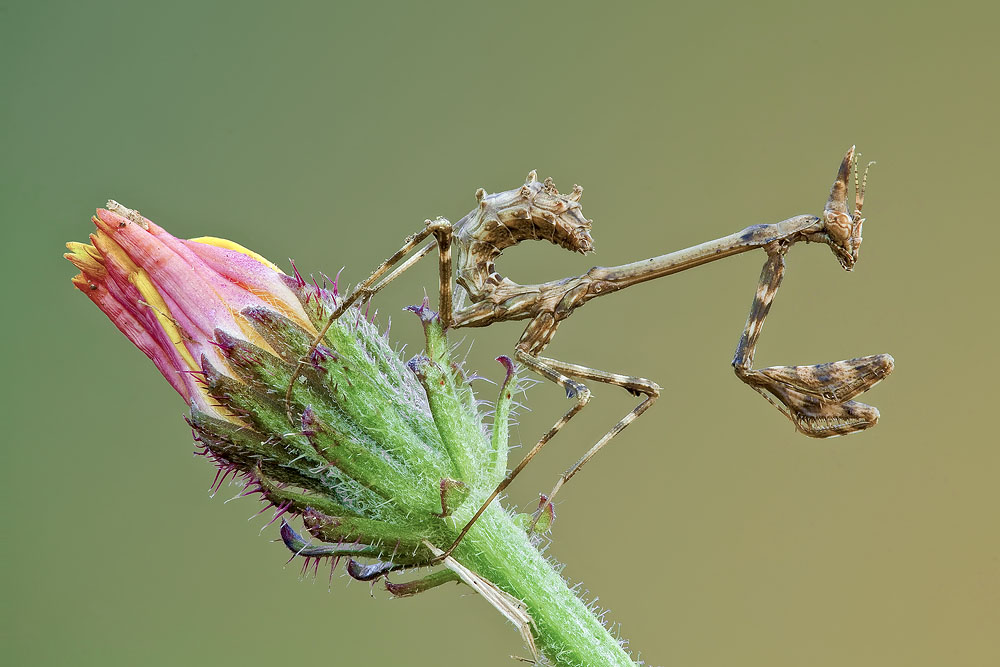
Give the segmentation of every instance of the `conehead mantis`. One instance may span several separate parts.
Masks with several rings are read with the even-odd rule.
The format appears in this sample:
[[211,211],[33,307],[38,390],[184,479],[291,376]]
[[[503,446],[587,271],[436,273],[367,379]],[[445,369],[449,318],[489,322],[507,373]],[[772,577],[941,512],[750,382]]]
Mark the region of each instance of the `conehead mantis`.
[[[775,223],[753,225],[735,233],[682,250],[618,266],[593,268],[581,275],[538,284],[518,284],[496,272],[495,261],[505,249],[526,240],[545,240],[581,254],[592,251],[591,222],[583,216],[580,204],[583,189],[576,185],[569,194],[560,194],[549,178],[540,183],[533,171],[520,188],[493,194],[477,190],[477,207],[454,225],[442,217],[428,222],[339,302],[294,372],[286,394],[286,409],[292,422],[290,395],[294,383],[332,324],[353,305],[367,300],[436,248],[439,253],[439,312],[444,327],[484,327],[500,321],[527,320],[528,324],[515,347],[515,358],[530,370],[561,386],[575,403],[521,459],[467,523],[444,555],[448,556],[481,514],[564,425],[586,406],[592,393],[582,381],[594,381],[619,386],[643,400],[622,418],[573,465],[562,474],[537,511],[535,522],[561,489],[609,441],[645,412],[659,396],[660,387],[649,379],[613,373],[541,356],[562,322],[587,301],[642,283],[752,250],[763,249],[766,259],[733,363],[736,376],[767,399],[805,435],[820,438],[849,434],[874,426],[880,416],[877,408],[852,400],[885,378],[893,369],[893,357],[883,354],[807,366],[778,366],[756,370],[752,368],[755,350],[764,322],[784,274],[784,255],[797,242],[826,243],[846,271],[854,269],[862,241],[863,209],[868,167],[859,183],[856,148],[852,147],[842,160],[821,217],[801,214]],[[849,180],[853,170],[855,197],[853,211],[848,208]],[[434,239],[404,262],[403,258],[430,237]],[[453,272],[460,298],[453,303]]]

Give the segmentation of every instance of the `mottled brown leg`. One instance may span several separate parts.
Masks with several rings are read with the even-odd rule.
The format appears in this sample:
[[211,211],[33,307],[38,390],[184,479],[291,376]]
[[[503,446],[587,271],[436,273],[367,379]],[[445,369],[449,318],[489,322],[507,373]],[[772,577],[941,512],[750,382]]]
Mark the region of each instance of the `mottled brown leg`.
[[576,402],[542,437],[538,442],[507,475],[498,485],[463,528],[455,540],[444,553],[445,556],[450,555],[485,510],[510,484],[537,454],[568,421],[588,404],[591,393],[586,386],[560,373],[538,358],[518,349],[515,353],[515,359],[544,377],[564,388],[568,397],[575,398]]
[[765,319],[782,278],[784,269],[783,249],[769,251],[750,313],[733,362],[734,370],[739,378],[763,396],[793,422],[798,430],[808,436],[822,438],[848,434],[871,427],[878,421],[879,413],[876,408],[850,399],[875,385],[893,371],[893,358],[885,354],[807,366],[779,366],[756,370],[752,369],[755,348]]
[[562,474],[551,492],[535,513],[531,529],[536,525],[542,513],[551,504],[552,500],[565,483],[577,473],[598,451],[646,410],[659,397],[660,386],[643,378],[620,375],[543,357],[533,356],[522,350],[516,350],[515,358],[530,369],[564,388],[568,396],[576,399],[576,404],[553,425],[500,483],[464,527],[445,554],[450,554],[493,500],[503,492],[548,442],[579,412],[588,404],[591,394],[590,389],[568,376],[602,382],[622,387],[634,394],[645,394],[646,398],[624,417],[570,468]]
[[561,475],[544,503],[537,509],[532,526],[532,530],[542,514],[552,502],[559,490],[599,451],[611,440],[648,409],[659,396],[660,388],[657,384],[644,378],[621,375],[539,356],[539,360],[554,370],[576,378],[591,380],[622,387],[634,395],[644,394],[646,398],[636,406],[619,421],[572,466]]
[[767,260],[764,265],[744,330],[741,336],[733,362],[734,371],[739,378],[763,396],[784,414],[794,421],[788,410],[774,401],[755,380],[756,372],[751,369],[753,362],[757,342],[774,297],[782,281],[784,270],[783,252],[769,252]]

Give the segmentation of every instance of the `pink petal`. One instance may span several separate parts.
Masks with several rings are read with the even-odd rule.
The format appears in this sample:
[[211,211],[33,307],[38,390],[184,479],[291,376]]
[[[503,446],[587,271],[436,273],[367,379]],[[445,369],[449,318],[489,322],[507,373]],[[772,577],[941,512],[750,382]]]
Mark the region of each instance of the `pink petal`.
[[223,277],[255,295],[266,305],[308,329],[313,328],[299,300],[287,286],[278,273],[249,256],[237,251],[191,240],[179,240],[216,272]]

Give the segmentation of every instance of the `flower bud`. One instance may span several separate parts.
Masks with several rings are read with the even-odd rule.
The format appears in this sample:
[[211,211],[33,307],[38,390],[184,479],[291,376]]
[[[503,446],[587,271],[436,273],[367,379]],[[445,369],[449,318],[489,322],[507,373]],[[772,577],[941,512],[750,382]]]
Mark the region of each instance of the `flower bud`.
[[[309,534],[304,538],[282,519],[281,540],[305,564],[346,558],[348,575],[370,582],[401,570],[440,564],[447,567],[410,582],[385,584],[393,596],[408,596],[454,580],[471,585],[517,625],[533,651],[536,644],[555,665],[631,664],[625,652],[582,600],[567,587],[552,564],[533,545],[525,526],[493,500],[456,545],[456,537],[506,474],[508,420],[515,383],[512,362],[499,357],[507,372],[495,408],[492,433],[486,433],[468,380],[452,361],[440,318],[425,304],[410,308],[423,323],[427,350],[405,364],[360,307],[349,308],[317,342],[316,337],[340,301],[336,285],[307,284],[296,271],[289,277],[263,257],[232,242],[215,238],[177,239],[138,213],[111,201],[92,218],[98,229],[89,244],[69,243],[67,257],[81,272],[72,280],[154,364],[190,407],[187,418],[201,452],[218,467],[213,489],[233,476],[244,480],[244,495],[258,495],[279,515],[298,515]],[[547,527],[551,513],[537,523]]]
[[[312,536],[322,542],[363,544],[367,549],[350,555],[384,559],[394,568],[432,563],[422,539],[446,548],[456,527],[455,511],[469,503],[464,515],[470,515],[503,476],[506,464],[506,409],[501,405],[503,438],[487,438],[471,389],[451,360],[440,320],[427,304],[410,308],[424,324],[427,352],[404,364],[359,306],[346,311],[312,350],[314,336],[338,303],[338,290],[282,273],[264,258],[229,241],[204,238],[183,242],[137,213],[113,203],[93,217],[99,231],[91,236],[92,245],[70,244],[68,257],[82,272],[73,280],[154,363],[190,405],[189,421],[201,451],[220,468],[214,487],[232,475],[245,480],[247,493],[258,493],[281,513],[302,516]],[[305,360],[304,371],[292,382],[300,358]],[[290,382],[289,405],[284,399]]]

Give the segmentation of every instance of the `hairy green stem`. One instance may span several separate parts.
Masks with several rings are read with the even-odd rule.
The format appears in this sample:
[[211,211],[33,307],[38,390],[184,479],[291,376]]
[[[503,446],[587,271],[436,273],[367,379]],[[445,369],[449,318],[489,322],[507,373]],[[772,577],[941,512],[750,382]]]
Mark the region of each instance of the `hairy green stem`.
[[552,563],[532,545],[527,533],[495,502],[479,519],[452,554],[456,560],[525,604],[533,622],[532,633],[541,652],[553,665],[571,667],[633,666],[633,661],[577,594],[571,591]]

